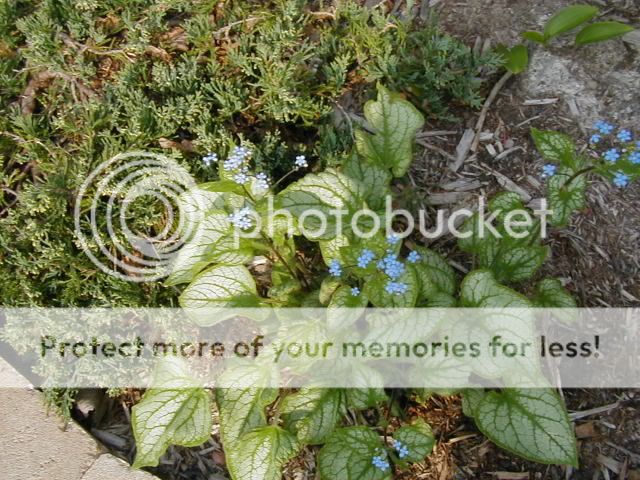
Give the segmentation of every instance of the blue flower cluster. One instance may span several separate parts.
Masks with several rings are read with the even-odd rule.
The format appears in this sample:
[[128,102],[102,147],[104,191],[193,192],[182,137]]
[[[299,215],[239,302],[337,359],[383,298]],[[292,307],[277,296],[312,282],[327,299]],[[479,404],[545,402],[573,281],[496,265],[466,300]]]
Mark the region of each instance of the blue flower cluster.
[[386,284],[385,289],[386,292],[387,290],[387,293],[392,294],[401,295],[407,292],[408,288],[407,284],[402,282],[390,281]]
[[612,133],[615,128],[614,125],[611,124],[605,121],[600,120],[596,122],[595,121],[594,128],[597,130],[602,134],[607,135]]
[[397,440],[393,440],[393,448],[397,451],[399,459],[403,459],[405,458],[409,455],[409,451],[406,445],[405,445],[401,442]]
[[[640,141],[633,142],[633,135],[631,131],[620,127],[614,137],[610,137],[601,154],[603,159],[610,164],[619,165],[621,161],[625,160],[634,165],[640,165]],[[591,136],[589,144],[594,145],[603,141],[605,136],[613,134],[617,130],[615,126],[603,120],[599,120],[594,125],[594,129],[599,132]],[[616,186],[621,188],[628,186],[631,180],[630,176],[620,169],[614,173],[612,183]]]
[[[387,276],[388,280],[384,287],[386,292],[390,294],[401,295],[408,291],[408,285],[398,280],[406,270],[406,266],[398,257],[391,248],[389,248],[383,257],[376,262],[377,268]],[[376,256],[374,252],[367,248],[363,248],[357,258],[356,265],[360,268],[367,268],[374,261]],[[343,272],[342,266],[338,260],[334,259],[329,262],[328,272],[332,277],[340,277]],[[407,257],[407,261],[414,264],[418,262],[421,258],[420,254],[415,251],[411,251]],[[387,243],[390,247],[401,241],[399,236],[393,234],[387,237]],[[353,287],[350,292],[354,296],[358,296],[361,290],[357,287]]]
[[620,157],[620,152],[615,148],[611,148],[604,153],[603,158],[608,161],[611,162],[616,162]]
[[204,163],[207,167],[211,165],[212,163],[217,162],[218,158],[216,154],[211,152],[210,152],[202,158],[203,163]]
[[308,167],[308,163],[305,156],[303,155],[300,155],[296,156],[294,164],[295,164],[296,168],[304,168]]
[[405,270],[405,266],[402,262],[398,260],[395,254],[391,251],[387,251],[386,255],[383,259],[378,262],[378,267],[388,276],[392,279],[396,279],[402,275]]
[[360,255],[357,260],[357,266],[361,268],[366,268],[369,264],[375,258],[375,254],[371,250],[364,248],[366,249],[363,249]]
[[381,455],[376,455],[372,457],[372,465],[382,471],[387,471],[390,467],[388,460]]
[[615,186],[620,187],[626,187],[629,183],[630,179],[629,176],[621,172],[617,172],[614,177],[613,182]]
[[339,261],[335,259],[334,259],[330,262],[329,267],[329,272],[331,276],[336,277],[340,277],[342,274],[342,267]]
[[543,166],[542,171],[542,175],[541,173],[542,178],[552,177],[556,173],[557,169],[557,166],[553,164],[547,164]]
[[246,230],[252,227],[251,215],[253,213],[251,209],[247,207],[244,207],[229,215],[229,219],[234,226],[243,230]]
[[418,262],[421,258],[420,254],[418,252],[414,251],[413,251],[408,254],[407,259],[410,263],[414,264]]
[[256,187],[260,190],[268,190],[269,186],[269,182],[267,174],[263,172],[261,172],[256,174]]
[[242,146],[235,146],[230,156],[225,160],[223,164],[223,168],[227,171],[231,171],[236,170],[243,166],[247,160],[252,156],[252,152],[249,148]]

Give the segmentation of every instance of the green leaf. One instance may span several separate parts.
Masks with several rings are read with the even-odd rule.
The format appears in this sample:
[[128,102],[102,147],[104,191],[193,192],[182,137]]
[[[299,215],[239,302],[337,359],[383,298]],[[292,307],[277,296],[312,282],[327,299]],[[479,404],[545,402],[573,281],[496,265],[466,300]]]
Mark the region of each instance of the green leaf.
[[412,160],[412,149],[417,131],[424,125],[424,117],[412,104],[396,94],[379,85],[377,100],[368,101],[364,108],[364,115],[370,126],[375,130],[375,134],[368,133],[363,130],[356,130],[356,146],[359,153],[373,164],[391,170],[395,177],[404,176]]
[[251,365],[232,368],[224,372],[220,380],[220,384],[231,385],[235,383],[241,386],[234,388],[217,388],[215,392],[220,418],[220,432],[225,449],[230,448],[246,433],[258,427],[265,426],[266,422],[265,408],[276,400],[278,394],[277,389],[246,387],[244,385],[265,383],[268,379],[269,372]]
[[457,305],[457,300],[451,295],[441,292],[437,292],[428,299],[425,306],[433,308],[455,308]]
[[375,467],[372,463],[373,456],[380,455],[383,450],[383,445],[378,435],[368,427],[362,426],[357,426],[337,429],[329,438],[318,454],[318,465],[322,480],[383,480],[392,478],[390,470],[382,471]]
[[572,139],[568,136],[559,132],[549,131],[541,131],[532,127],[531,133],[538,152],[542,155],[544,159],[550,162],[574,168],[576,167],[575,145]]
[[479,389],[472,388],[474,389],[465,389],[462,393],[462,407],[464,415],[471,418],[475,417],[475,413],[476,409],[480,402],[484,397],[485,393],[484,389],[478,388]]
[[475,409],[475,420],[478,427],[488,438],[502,448],[532,461],[548,464],[565,464],[578,467],[576,442],[573,429],[561,399],[551,389],[505,389],[500,392],[489,392],[484,396]]
[[386,197],[391,194],[389,186],[392,177],[388,170],[362,160],[356,155],[352,155],[346,161],[343,167],[343,173],[349,177],[360,182],[364,188],[364,198],[368,206],[373,210],[379,210],[384,209]]
[[507,213],[511,211],[525,208],[522,202],[521,196],[514,192],[501,192],[491,199],[488,205],[489,211],[494,212],[502,212],[498,218],[503,218]]
[[523,308],[531,306],[527,298],[515,291],[500,284],[496,280],[491,272],[484,270],[477,270],[469,273],[462,282],[461,289],[461,307],[470,308]]
[[[487,225],[483,225],[485,220],[481,217],[479,213],[475,213],[463,223],[459,230],[464,236],[458,237],[458,245],[460,249],[468,253],[477,254],[480,267],[487,267],[491,266],[498,252],[500,241],[495,235],[493,231],[489,229]],[[467,232],[472,232],[468,236]]]
[[558,11],[546,24],[544,30],[544,35],[546,39],[550,39],[559,35],[567,32],[592,19],[599,12],[598,8],[587,5],[572,5]]
[[346,411],[345,406],[345,391],[341,389],[322,389],[304,388],[294,394],[286,396],[282,402],[280,410],[283,416],[285,427],[296,434],[302,444],[322,444],[333,431]]
[[236,240],[233,235],[233,228],[226,213],[222,212],[209,213],[199,224],[195,236],[181,248],[172,263],[172,272],[165,282],[168,285],[175,285],[192,281],[194,276],[211,263],[227,265],[240,265],[252,259],[253,255],[252,250],[245,245],[241,238]]
[[562,168],[552,177],[547,182],[549,209],[553,212],[549,220],[552,225],[560,227],[568,224],[572,213],[585,207],[586,175],[581,175],[574,179],[567,186],[566,183],[573,174],[574,170],[567,168]]
[[408,448],[409,454],[401,462],[410,462],[414,463],[423,461],[426,456],[430,454],[435,444],[435,438],[429,425],[420,418],[410,425],[403,426],[394,433],[393,438],[401,442]]
[[495,274],[498,281],[507,283],[524,281],[532,277],[541,266],[549,255],[550,251],[549,247],[538,245],[532,245],[528,246],[516,247],[509,248],[502,252],[496,257],[491,269]]
[[244,196],[245,192],[242,186],[236,182],[232,180],[219,180],[221,181],[208,182],[199,184],[199,188],[200,188],[209,192],[228,193],[233,193]]
[[497,52],[503,56],[505,68],[514,74],[520,73],[526,69],[529,63],[529,53],[527,47],[521,43],[509,49],[505,47],[497,49]]
[[531,41],[538,43],[543,44],[546,42],[544,35],[536,31],[526,31],[521,34],[521,35],[523,39]]
[[405,283],[408,287],[406,292],[402,294],[391,294],[386,291],[385,288],[390,280],[384,273],[380,272],[375,273],[371,279],[364,284],[363,292],[375,307],[382,308],[411,308],[415,306],[419,295],[420,285],[416,272],[412,265],[405,265],[405,272],[395,281]]
[[236,480],[280,480],[282,476],[282,467],[296,455],[300,448],[298,441],[292,434],[276,426],[264,426],[247,433],[242,438],[240,443],[234,448],[238,450],[228,462],[228,468],[232,478]]
[[420,260],[414,264],[414,267],[420,283],[420,293],[423,298],[429,299],[440,293],[444,293],[452,296],[456,290],[456,278],[453,269],[443,257],[434,251],[420,247],[414,248],[420,255]]
[[212,308],[246,306],[251,305],[243,301],[251,299],[257,300],[257,294],[255,282],[249,270],[243,266],[215,266],[203,272],[184,290],[179,299],[180,305],[184,308],[194,309],[199,308]]
[[141,400],[132,409],[132,425],[137,451],[133,467],[138,468],[158,465],[160,458],[171,444],[192,447],[202,444],[210,438],[212,423],[209,394],[189,376],[183,364],[177,358],[167,357],[159,362],[155,376],[153,388],[146,391]]
[[204,219],[206,214],[212,210],[218,210],[224,207],[224,199],[222,194],[211,192],[198,186],[190,189],[180,194],[177,204],[180,214],[180,219],[184,224],[185,233],[190,230],[192,234],[196,232],[197,225]]
[[532,298],[533,306],[547,308],[577,308],[576,302],[572,295],[563,287],[559,279],[551,278],[545,278],[536,285],[534,298]]
[[624,35],[634,30],[634,28],[628,25],[614,21],[609,21],[605,22],[598,22],[587,26],[578,33],[575,40],[576,45],[582,45],[605,41],[611,39]]
[[321,304],[326,305],[330,302],[332,297],[336,290],[342,286],[341,281],[337,278],[328,276],[324,279],[321,284],[319,292],[319,300]]
[[379,404],[389,400],[383,388],[350,388],[346,390],[346,403],[349,409],[363,410],[375,407]]
[[345,235],[339,235],[334,238],[329,240],[323,240],[318,242],[324,262],[328,265],[334,258],[342,263],[345,263],[342,257],[341,248],[349,246],[350,242],[349,238]]
[[362,292],[358,295],[354,296],[351,292],[351,286],[342,286],[334,292],[328,307],[331,308],[365,308],[368,303],[368,299],[365,293]]
[[[319,174],[310,174],[289,186],[276,197],[278,207],[289,211],[298,219],[299,227],[306,229],[307,238],[315,240],[327,240],[335,238],[339,232],[337,226],[339,221],[337,211],[345,211],[342,215],[343,230],[349,227],[349,221],[354,212],[363,207],[362,187],[359,182],[333,169],[329,169]],[[322,215],[322,219],[317,215],[310,215],[309,211],[315,211]],[[321,223],[326,220],[326,226]]]

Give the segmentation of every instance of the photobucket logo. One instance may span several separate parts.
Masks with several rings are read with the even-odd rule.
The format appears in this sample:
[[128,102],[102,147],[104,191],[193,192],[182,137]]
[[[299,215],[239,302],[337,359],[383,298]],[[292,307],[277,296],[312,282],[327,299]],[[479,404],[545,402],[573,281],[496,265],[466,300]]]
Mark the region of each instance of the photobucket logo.
[[[534,210],[516,209],[505,211],[498,209],[488,211],[485,199],[481,196],[477,200],[477,204],[469,208],[461,208],[450,214],[443,210],[437,210],[432,227],[426,225],[430,215],[424,210],[419,211],[416,219],[413,213],[405,209],[394,208],[392,198],[387,195],[384,211],[376,211],[366,208],[357,210],[308,208],[294,215],[290,209],[277,207],[273,198],[268,199],[266,212],[261,215],[246,207],[240,212],[244,221],[240,224],[236,222],[234,231],[235,245],[239,246],[242,238],[259,238],[266,231],[271,238],[277,233],[285,232],[289,235],[301,235],[309,239],[322,240],[332,239],[344,235],[364,239],[372,238],[382,232],[386,237],[393,235],[402,239],[418,233],[423,239],[430,240],[436,239],[446,234],[451,234],[454,238],[465,239],[473,235],[480,239],[489,237],[521,239],[533,234],[543,239],[547,237],[547,219],[553,212],[547,209],[547,201],[542,199],[539,208]],[[465,221],[477,214],[478,220],[474,228],[461,228]],[[404,226],[399,230],[398,225]]]
[[[81,247],[95,265],[108,274],[132,282],[154,281],[168,275],[172,260],[185,241],[193,234],[190,230],[196,223],[186,221],[179,202],[180,195],[195,186],[195,180],[185,169],[172,159],[162,155],[148,152],[130,152],[117,155],[99,165],[89,176],[80,188],[75,204],[74,215],[75,233]],[[152,217],[144,231],[134,231],[130,224],[138,217],[132,212],[134,204]]]

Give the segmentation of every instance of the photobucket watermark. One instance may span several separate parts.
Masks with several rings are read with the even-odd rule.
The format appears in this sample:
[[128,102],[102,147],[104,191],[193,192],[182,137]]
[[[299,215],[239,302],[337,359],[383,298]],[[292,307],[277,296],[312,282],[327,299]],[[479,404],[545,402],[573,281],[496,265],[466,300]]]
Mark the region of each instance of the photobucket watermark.
[[[394,207],[392,196],[385,197],[384,206],[375,210],[364,204],[358,209],[337,201],[333,204],[314,200],[308,205],[291,202],[284,204],[278,195],[262,190],[259,197],[248,189],[245,195],[201,188],[187,170],[174,159],[160,154],[139,151],[119,154],[101,163],[87,178],[79,190],[74,209],[74,225],[77,244],[101,271],[123,280],[134,282],[156,281],[171,275],[180,263],[206,256],[214,244],[221,250],[230,254],[243,248],[247,243],[286,236],[302,236],[315,241],[347,238],[366,240],[379,236],[393,236],[400,240],[411,236],[426,242],[447,235],[460,239],[493,237],[518,239],[535,236],[546,239],[548,218],[552,213],[543,199],[535,211],[523,208],[500,210],[480,196],[474,205],[454,210],[421,211],[416,212]],[[147,228],[148,222],[136,222],[136,212],[153,210],[153,228]],[[235,197],[228,202],[227,194]]]
[[[279,207],[274,197],[267,198],[267,207],[259,212],[245,206],[229,216],[233,227],[235,245],[239,247],[242,239],[255,239],[267,235],[272,239],[277,235],[300,235],[312,240],[323,240],[346,236],[359,239],[370,239],[382,234],[386,237],[394,236],[400,239],[416,236],[425,240],[433,240],[448,234],[458,239],[474,238],[481,239],[492,237],[498,239],[505,238],[520,239],[535,235],[543,239],[547,237],[547,222],[553,211],[548,209],[546,200],[542,199],[538,208],[531,210],[525,208],[504,210],[496,208],[489,209],[485,197],[478,197],[475,205],[450,212],[440,209],[433,214],[421,208],[416,214],[406,209],[394,207],[392,196],[386,196],[384,210],[375,211],[366,207],[356,210],[329,208],[308,208],[296,216],[289,208]],[[477,218],[475,222],[468,221],[473,217]]]

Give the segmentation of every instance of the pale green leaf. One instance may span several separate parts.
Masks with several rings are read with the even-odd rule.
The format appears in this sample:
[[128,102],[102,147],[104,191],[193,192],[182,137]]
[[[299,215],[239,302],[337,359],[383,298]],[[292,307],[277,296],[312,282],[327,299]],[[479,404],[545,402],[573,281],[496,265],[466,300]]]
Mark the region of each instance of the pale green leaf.
[[165,283],[171,285],[189,282],[205,267],[210,264],[235,265],[240,265],[249,261],[253,257],[251,249],[247,248],[245,240],[233,238],[234,229],[228,218],[227,213],[215,211],[208,213],[198,225],[197,230],[193,238],[181,248],[172,263],[172,271]]
[[614,21],[609,21],[605,22],[598,22],[587,26],[578,33],[575,41],[576,45],[582,45],[600,42],[619,37],[628,33],[634,30],[634,28],[628,25]]
[[249,270],[243,266],[215,266],[201,273],[184,291],[178,300],[183,308],[193,309],[202,308],[215,308],[239,306],[249,306],[242,301],[250,299],[257,300],[257,295],[255,282]]
[[300,180],[290,185],[276,197],[277,206],[290,212],[298,221],[299,228],[304,229],[307,237],[314,240],[328,240],[334,238],[340,233],[338,226],[342,217],[343,230],[350,226],[350,219],[354,212],[363,207],[362,187],[359,182],[333,169],[328,169],[319,174],[309,174]]
[[346,161],[343,167],[343,173],[348,176],[360,182],[364,188],[364,198],[369,208],[373,210],[379,210],[384,209],[386,197],[391,195],[389,187],[392,177],[388,170],[364,161],[356,155],[352,155]]
[[333,293],[328,308],[365,308],[368,303],[368,299],[364,291],[357,295],[353,295],[351,291],[352,287],[348,286],[342,286]]
[[266,425],[266,419],[265,408],[275,401],[278,393],[276,389],[269,388],[247,387],[247,385],[268,383],[270,373],[266,370],[250,365],[231,368],[224,372],[219,383],[226,385],[238,384],[240,386],[233,388],[217,388],[215,392],[220,418],[220,430],[224,448],[230,447],[239,440],[242,435],[258,427]]
[[282,467],[296,455],[300,448],[299,443],[293,435],[279,427],[271,425],[258,428],[243,435],[240,442],[233,447],[234,451],[228,460],[227,465],[233,480],[278,480],[282,478]]
[[339,235],[334,238],[329,240],[322,240],[318,242],[320,249],[324,261],[327,265],[334,259],[344,263],[344,259],[342,257],[341,249],[349,245],[349,238],[344,235]]
[[294,394],[286,396],[282,402],[280,410],[283,416],[285,427],[296,434],[300,442],[304,444],[322,444],[333,431],[346,411],[345,406],[345,391],[341,389],[322,389],[304,388]]
[[573,428],[561,399],[551,389],[505,389],[500,392],[490,392],[485,395],[475,408],[475,420],[478,427],[488,438],[502,448],[532,461],[548,464],[563,464],[578,467],[576,442]]
[[588,21],[598,14],[599,9],[595,7],[587,5],[572,5],[562,9],[552,16],[550,20],[546,24],[544,30],[544,35],[547,40],[567,32]]
[[337,278],[329,276],[324,279],[321,284],[319,292],[319,300],[321,304],[326,305],[330,302],[332,297],[336,290],[342,286],[341,281]]
[[180,220],[183,224],[182,231],[182,238],[188,240],[197,230],[198,224],[204,219],[206,214],[212,210],[218,210],[224,207],[224,199],[221,194],[209,191],[197,186],[181,193],[178,198],[177,204],[180,216]]
[[375,165],[391,170],[395,177],[399,177],[405,174],[412,160],[412,148],[415,141],[415,135],[425,122],[421,113],[409,102],[396,94],[379,85],[377,100],[366,102],[364,109],[365,118],[376,133],[371,134],[362,130],[356,130],[356,144],[358,152],[369,161]]
[[158,465],[160,458],[170,445],[195,446],[202,444],[210,438],[212,425],[209,393],[194,381],[188,374],[177,358],[167,357],[158,364],[153,388],[147,390],[140,401],[132,409],[132,428],[136,442],[136,456],[133,467],[139,468]]
[[373,456],[381,454],[383,446],[379,437],[371,428],[364,426],[357,426],[337,429],[329,438],[318,454],[318,465],[322,480],[384,480],[392,478],[390,470],[383,471],[375,467],[372,463]]
[[530,307],[531,305],[527,298],[515,291],[498,283],[491,272],[484,270],[477,270],[469,273],[462,282],[461,289],[461,307],[468,308],[521,308]]
[[453,269],[443,257],[434,251],[420,247],[416,247],[416,251],[420,254],[420,260],[414,264],[414,267],[420,283],[421,292],[421,296],[426,299],[430,299],[439,293],[444,293],[452,296],[456,290],[456,278]]
[[455,297],[446,293],[442,292],[437,292],[427,299],[425,306],[433,308],[455,308],[457,305],[457,301]]

